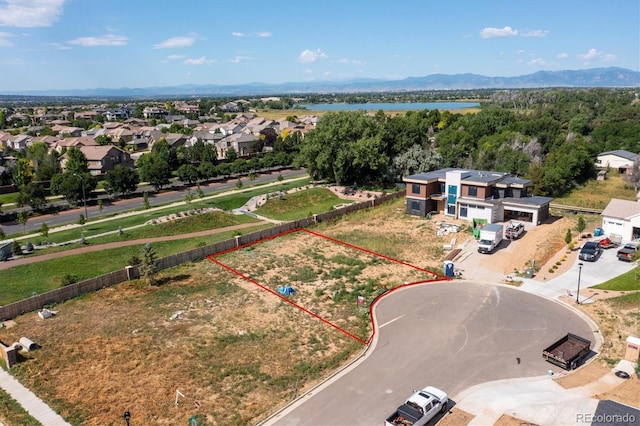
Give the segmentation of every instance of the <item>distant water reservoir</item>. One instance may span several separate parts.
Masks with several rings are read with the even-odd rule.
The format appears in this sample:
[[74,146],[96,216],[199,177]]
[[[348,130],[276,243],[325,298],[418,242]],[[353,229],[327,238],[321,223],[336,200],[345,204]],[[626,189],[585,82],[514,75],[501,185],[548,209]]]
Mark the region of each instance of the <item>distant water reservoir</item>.
[[480,103],[476,102],[429,102],[427,103],[353,103],[355,104],[339,103],[309,104],[298,105],[312,111],[358,111],[360,110],[375,111],[381,110],[386,111],[409,110],[454,110],[480,107]]

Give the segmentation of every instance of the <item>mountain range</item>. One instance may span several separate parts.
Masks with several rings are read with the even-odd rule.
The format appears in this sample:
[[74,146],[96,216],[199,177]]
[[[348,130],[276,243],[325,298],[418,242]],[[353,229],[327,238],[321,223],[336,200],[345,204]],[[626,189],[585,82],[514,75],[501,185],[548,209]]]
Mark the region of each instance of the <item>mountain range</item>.
[[248,96],[323,93],[401,92],[408,91],[451,90],[548,88],[557,87],[607,88],[640,87],[640,72],[616,67],[577,70],[543,71],[525,75],[508,77],[492,77],[469,73],[461,74],[433,74],[422,77],[410,77],[398,80],[363,79],[339,81],[323,81],[293,82],[276,84],[256,83],[233,85],[218,85],[212,84],[138,88],[98,88],[92,89],[15,91],[0,93],[9,96],[55,96],[147,98],[189,96]]

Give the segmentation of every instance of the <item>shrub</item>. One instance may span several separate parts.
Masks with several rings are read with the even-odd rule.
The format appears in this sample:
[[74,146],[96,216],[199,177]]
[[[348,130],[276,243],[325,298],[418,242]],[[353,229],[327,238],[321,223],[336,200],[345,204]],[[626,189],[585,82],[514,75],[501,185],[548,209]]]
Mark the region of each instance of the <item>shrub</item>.
[[67,286],[74,283],[78,282],[78,278],[72,274],[70,273],[66,273],[59,279],[60,283],[60,286]]

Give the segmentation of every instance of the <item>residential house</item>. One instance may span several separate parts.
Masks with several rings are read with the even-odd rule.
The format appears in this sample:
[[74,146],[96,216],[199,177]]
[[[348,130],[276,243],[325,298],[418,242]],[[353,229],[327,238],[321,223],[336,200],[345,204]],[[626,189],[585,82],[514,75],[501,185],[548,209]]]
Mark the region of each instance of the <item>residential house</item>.
[[244,157],[249,155],[253,152],[251,147],[258,139],[255,135],[248,133],[236,133],[225,137],[216,142],[217,159],[227,159],[226,154],[229,148],[233,147],[239,158],[240,157]]
[[175,147],[184,146],[186,143],[188,138],[184,134],[170,133],[164,133],[158,130],[154,130],[149,133],[149,146],[152,147],[157,142],[161,139],[164,138],[169,145]]
[[609,151],[598,154],[596,161],[596,167],[601,168],[609,168],[618,170],[619,173],[630,173],[634,162],[638,160],[638,154],[623,150],[616,150],[612,151]]
[[54,131],[58,133],[58,135],[63,136],[67,135],[65,136],[77,137],[81,136],[84,130],[84,129],[76,127],[69,126],[63,125],[55,125],[50,128]]
[[46,144],[49,148],[50,151],[55,145],[61,138],[57,136],[47,135],[45,136],[39,136],[32,139],[31,144],[39,142]]
[[447,168],[430,172],[416,174],[402,178],[406,185],[406,214],[425,216],[431,213],[441,213],[449,217],[470,220],[481,219],[491,223],[500,222],[513,219],[539,225],[549,217],[549,205],[554,198],[529,195],[531,181],[500,172]]
[[53,147],[57,152],[61,153],[71,147],[77,147],[79,148],[85,146],[97,146],[98,144],[93,138],[89,137],[71,137],[61,139],[54,143]]
[[222,133],[202,130],[201,130],[199,130],[194,132],[189,136],[187,146],[193,146],[199,139],[205,144],[214,144],[219,141],[224,137]]
[[624,241],[636,240],[640,239],[640,192],[637,201],[624,200],[612,198],[601,214],[602,218],[602,225],[605,235],[620,235]]
[[[128,167],[133,167],[133,162],[129,154],[125,151],[113,145],[95,145],[93,146],[80,146],[79,149],[85,156],[88,162],[89,171],[92,175],[97,176],[103,175],[109,171],[114,169],[115,165],[120,165]],[[60,165],[63,172],[66,168],[67,156],[65,153],[60,160]]]
[[145,119],[156,118],[163,118],[166,114],[167,116],[168,112],[164,107],[156,106],[148,106],[143,109],[143,115]]
[[32,139],[32,137],[28,135],[24,134],[19,134],[17,135],[11,136],[7,142],[7,146],[17,151],[24,151],[30,143]]
[[8,143],[12,136],[10,133],[0,131],[0,147],[3,148],[10,146],[8,144]]
[[105,112],[104,116],[107,121],[110,121],[125,120],[129,118],[129,110],[125,108],[113,108],[115,109],[110,109]]

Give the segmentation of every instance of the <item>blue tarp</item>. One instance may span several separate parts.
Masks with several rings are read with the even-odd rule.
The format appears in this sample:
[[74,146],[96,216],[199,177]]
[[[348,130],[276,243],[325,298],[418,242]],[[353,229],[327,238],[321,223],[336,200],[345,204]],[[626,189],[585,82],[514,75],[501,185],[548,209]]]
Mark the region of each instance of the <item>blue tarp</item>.
[[281,286],[278,288],[278,292],[283,295],[287,296],[288,295],[294,294],[296,291],[290,286]]

